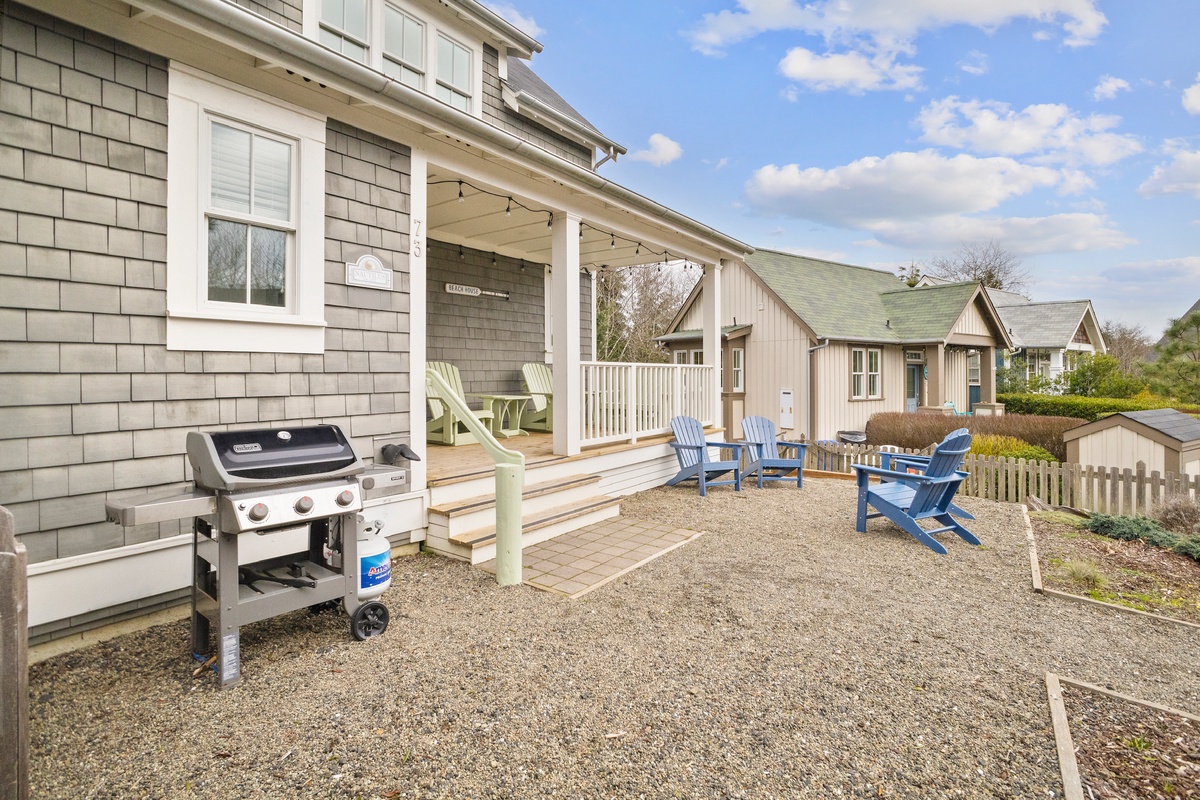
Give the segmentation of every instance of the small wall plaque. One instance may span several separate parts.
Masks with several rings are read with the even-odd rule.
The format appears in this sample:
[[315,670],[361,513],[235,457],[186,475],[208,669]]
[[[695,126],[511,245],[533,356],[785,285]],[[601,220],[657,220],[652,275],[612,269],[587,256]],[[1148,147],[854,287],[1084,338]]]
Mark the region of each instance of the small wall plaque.
[[509,292],[501,292],[485,290],[472,286],[446,282],[445,289],[447,293],[474,297],[485,296],[495,297],[506,300],[509,300]]
[[390,290],[393,290],[393,271],[385,268],[379,258],[370,254],[364,254],[354,262],[346,262],[346,284],[349,285]]

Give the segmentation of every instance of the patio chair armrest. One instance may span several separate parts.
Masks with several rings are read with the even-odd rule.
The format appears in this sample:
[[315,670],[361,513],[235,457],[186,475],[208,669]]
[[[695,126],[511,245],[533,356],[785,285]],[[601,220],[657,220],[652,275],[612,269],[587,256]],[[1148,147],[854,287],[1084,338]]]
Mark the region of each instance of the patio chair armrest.
[[927,484],[939,482],[943,479],[930,478],[924,475],[887,469],[863,464],[851,464],[851,468],[859,472],[880,477],[886,477],[896,481]]
[[746,442],[738,441],[740,442],[709,442],[707,446],[712,447],[740,452],[747,446]]
[[796,450],[798,454],[804,454],[808,446],[807,442],[776,441],[776,443],[779,448]]

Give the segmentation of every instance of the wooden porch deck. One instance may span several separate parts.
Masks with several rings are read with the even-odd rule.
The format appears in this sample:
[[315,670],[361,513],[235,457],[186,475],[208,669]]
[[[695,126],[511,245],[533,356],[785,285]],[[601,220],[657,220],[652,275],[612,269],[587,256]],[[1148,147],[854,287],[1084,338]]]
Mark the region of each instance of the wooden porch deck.
[[[433,486],[468,480],[489,474],[494,471],[494,462],[481,445],[473,444],[454,447],[429,443],[426,449],[428,485]],[[500,442],[505,448],[522,452],[525,456],[527,470],[533,466],[582,460],[595,456],[630,450],[671,441],[673,437],[669,434],[643,438],[637,444],[618,443],[585,448],[578,456],[562,456],[553,454],[553,434],[533,432],[528,435],[510,438]]]

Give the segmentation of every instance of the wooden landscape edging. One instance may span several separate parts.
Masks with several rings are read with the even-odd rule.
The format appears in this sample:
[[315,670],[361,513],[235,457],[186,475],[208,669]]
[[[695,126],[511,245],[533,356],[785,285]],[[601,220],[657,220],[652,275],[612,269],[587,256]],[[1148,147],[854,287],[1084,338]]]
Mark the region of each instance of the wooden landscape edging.
[[1200,717],[1165,705],[1143,700],[1092,684],[1047,672],[1045,676],[1047,692],[1064,790],[1064,796],[1069,800],[1085,800],[1067,714],[1062,694],[1062,684],[1101,694],[1136,705],[1177,716],[1200,724]]
[[1127,607],[1074,594],[1044,587],[1042,582],[1034,535],[1026,506],[1022,505],[1022,510],[1025,520],[1030,550],[1031,574],[1033,589],[1036,593],[1068,600],[1074,602],[1107,608],[1130,614],[1139,615],[1161,621],[1196,629],[1200,629],[1200,624]]

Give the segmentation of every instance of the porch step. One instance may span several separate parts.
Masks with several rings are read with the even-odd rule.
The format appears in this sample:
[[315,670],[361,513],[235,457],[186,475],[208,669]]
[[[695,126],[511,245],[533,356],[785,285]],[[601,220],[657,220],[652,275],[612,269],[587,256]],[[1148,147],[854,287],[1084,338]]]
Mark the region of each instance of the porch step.
[[[522,521],[522,547],[527,547],[553,538],[557,536],[618,515],[620,511],[620,499],[602,496],[594,496],[581,501],[544,510],[531,515],[526,513]],[[496,531],[493,525],[446,538],[447,554],[468,560],[474,565],[496,558]]]
[[[494,524],[496,501],[494,492],[443,503],[429,508],[429,522],[443,537],[451,540],[461,534]],[[551,508],[575,503],[598,494],[599,475],[572,475],[564,478],[526,485],[522,493],[522,514],[526,518]]]

